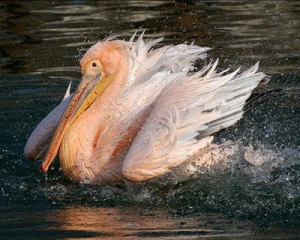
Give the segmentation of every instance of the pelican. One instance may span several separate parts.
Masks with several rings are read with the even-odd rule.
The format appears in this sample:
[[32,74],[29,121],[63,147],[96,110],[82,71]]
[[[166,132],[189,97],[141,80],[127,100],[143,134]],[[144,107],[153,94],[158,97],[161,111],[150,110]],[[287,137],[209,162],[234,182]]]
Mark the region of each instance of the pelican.
[[[47,115],[33,131],[26,144],[24,152],[26,158],[34,161],[44,158],[40,170],[45,173],[57,155],[64,175],[69,179],[76,182],[87,182],[93,184],[118,181],[124,179],[135,182],[141,182],[167,173],[213,141],[213,134],[236,123],[243,116],[243,106],[253,90],[266,75],[258,70],[258,63],[240,74],[240,68],[229,74],[229,69],[220,72],[216,70],[218,59],[207,64],[204,61],[210,48],[187,44],[173,45],[157,47],[163,38],[145,40],[142,33],[139,37],[134,34],[129,41],[121,40],[111,37],[97,43],[87,50],[80,61],[82,79],[76,91],[71,95],[69,87],[62,102]],[[203,68],[196,70],[195,61],[202,61]]]

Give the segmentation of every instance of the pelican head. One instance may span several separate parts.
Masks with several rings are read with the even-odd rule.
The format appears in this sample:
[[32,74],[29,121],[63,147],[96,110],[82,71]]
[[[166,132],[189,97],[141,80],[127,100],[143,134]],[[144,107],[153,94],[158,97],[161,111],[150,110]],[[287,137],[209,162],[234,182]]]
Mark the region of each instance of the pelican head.
[[57,154],[62,140],[66,132],[71,124],[92,104],[97,97],[99,97],[114,80],[122,68],[120,67],[125,62],[124,59],[128,56],[130,44],[123,44],[121,45],[118,43],[122,41],[108,41],[100,42],[92,46],[84,55],[80,61],[80,65],[82,76],[81,81],[70,102],[61,118],[57,128],[54,134],[41,167],[41,171],[45,173],[47,172],[49,167]]

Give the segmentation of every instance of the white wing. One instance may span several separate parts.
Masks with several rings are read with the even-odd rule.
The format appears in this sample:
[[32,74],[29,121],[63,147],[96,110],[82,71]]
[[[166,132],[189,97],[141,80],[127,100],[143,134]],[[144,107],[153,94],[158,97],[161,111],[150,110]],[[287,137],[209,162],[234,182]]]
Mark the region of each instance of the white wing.
[[51,111],[37,126],[31,134],[26,143],[24,150],[24,154],[27,159],[33,160],[37,160],[43,158],[47,150],[53,135],[56,129],[60,119],[66,108],[72,96],[70,93],[71,82],[68,87],[64,97],[60,104]]
[[[116,116],[127,114],[134,114],[153,102],[165,87],[170,83],[181,73],[187,74],[190,71],[194,69],[193,64],[198,59],[203,59],[207,56],[206,52],[211,48],[199,47],[199,46],[183,44],[174,46],[167,46],[152,50],[152,47],[163,39],[150,40],[146,42],[143,41],[142,34],[133,45],[131,52],[131,68],[127,86],[124,90],[122,95],[118,101],[118,109],[115,110]],[[131,41],[133,41],[134,35]]]
[[[256,73],[259,64],[257,64],[240,75],[236,75],[238,70],[230,74],[224,75],[225,71],[217,74],[215,70],[218,60],[214,64],[210,64],[196,74],[191,75],[187,75],[187,72],[183,72],[170,82],[157,98],[149,117],[135,139],[124,160],[122,170],[123,175],[128,179],[135,181],[142,181],[162,174],[170,170],[169,168],[176,166],[185,161],[188,156],[193,154],[201,148],[210,143],[214,139],[210,135],[233,124],[240,119],[243,113],[242,109],[246,99],[250,96],[251,92],[259,83],[264,76],[264,73]],[[200,134],[201,139],[197,142],[196,137]]]

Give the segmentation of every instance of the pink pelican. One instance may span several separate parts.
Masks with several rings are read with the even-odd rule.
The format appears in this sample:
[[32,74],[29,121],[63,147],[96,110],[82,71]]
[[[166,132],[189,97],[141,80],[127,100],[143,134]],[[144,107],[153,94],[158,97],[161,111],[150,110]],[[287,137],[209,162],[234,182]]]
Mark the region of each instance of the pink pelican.
[[206,58],[206,53],[210,48],[199,47],[193,44],[184,44],[159,47],[154,48],[162,39],[143,40],[143,33],[139,38],[135,35],[128,41],[109,38],[95,44],[85,53],[80,62],[82,77],[80,84],[74,94],[70,94],[68,89],[64,100],[46,116],[35,129],[29,138],[25,147],[25,156],[32,161],[44,158],[41,168],[42,172],[46,173],[54,158],[58,155],[61,168],[66,177],[73,181],[95,183],[126,179],[136,182],[144,181],[166,173],[212,142],[213,134],[236,123],[243,116],[243,107],[246,101],[265,75],[258,71],[258,63],[242,73],[238,69],[228,74],[228,69],[221,72],[216,71],[218,60],[203,65],[203,69],[196,71],[194,65],[196,60],[202,60]]

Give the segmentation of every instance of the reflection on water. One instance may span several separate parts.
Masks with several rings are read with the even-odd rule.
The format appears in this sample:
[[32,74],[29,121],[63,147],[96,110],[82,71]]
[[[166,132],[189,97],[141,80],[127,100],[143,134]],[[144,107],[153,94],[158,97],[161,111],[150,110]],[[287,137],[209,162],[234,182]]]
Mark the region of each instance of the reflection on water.
[[[164,211],[152,209],[152,210],[135,208],[101,208],[80,207],[74,208],[58,210],[56,216],[49,216],[49,220],[57,223],[57,227],[51,230],[62,230],[70,232],[79,232],[93,234],[98,236],[131,237],[152,237],[163,236],[171,238],[173,237],[188,236],[192,238],[204,235],[215,235],[224,236],[227,234],[226,230],[222,226],[222,221],[228,221],[221,218],[217,215],[207,216],[202,221],[201,216],[185,217],[172,217],[172,221],[170,221],[171,217],[167,215]],[[234,228],[237,236],[241,236],[243,231],[238,229],[246,225],[248,223],[239,223],[237,222]],[[221,228],[217,230],[217,226],[210,227],[210,222],[215,222]],[[232,231],[230,236],[234,236],[233,231]]]
[[[300,133],[299,52],[300,5],[298,1],[253,1],[249,2],[231,1],[29,1],[0,1],[0,87],[0,164],[0,237],[6,239],[64,238],[68,239],[107,238],[118,237],[155,239],[194,238],[250,239],[254,235],[259,239],[266,239],[275,236],[282,239],[299,235],[300,195],[299,139]],[[146,37],[164,37],[162,44],[174,44],[193,41],[199,45],[212,47],[209,58],[220,58],[220,68],[235,67],[242,65],[246,68],[259,60],[261,65],[260,69],[272,77],[267,86],[261,86],[258,92],[283,88],[284,94],[264,103],[246,114],[242,121],[218,135],[212,148],[203,150],[202,155],[166,176],[146,183],[134,184],[127,182],[114,185],[90,186],[66,182],[56,164],[46,178],[38,170],[38,164],[26,162],[23,157],[23,148],[27,137],[34,127],[62,98],[70,80],[78,83],[80,77],[78,65],[78,59],[91,44],[111,34],[118,34],[120,38],[129,38],[135,31],[146,29]],[[206,157],[217,163],[208,169],[199,163]],[[285,227],[289,229],[288,233],[284,232]]]
[[[161,237],[168,239],[187,237],[190,239],[197,239],[200,237],[220,237],[223,239],[230,239],[226,237],[242,237],[247,236],[250,228],[254,229],[250,222],[244,221],[238,221],[231,219],[224,219],[221,215],[213,214],[200,214],[196,216],[185,216],[185,217],[168,214],[164,211],[155,209],[135,208],[111,208],[79,206],[68,208],[58,208],[54,211],[42,210],[41,214],[37,214],[32,217],[29,215],[26,209],[16,217],[16,213],[6,216],[7,221],[5,229],[1,229],[1,239],[11,239],[15,237],[19,239],[28,239],[34,237],[39,238],[46,237],[51,238],[84,239],[101,237],[101,239],[123,238],[127,238],[131,239],[141,237],[141,238],[154,239]],[[26,220],[22,226],[16,225],[20,219],[23,216]],[[33,232],[26,232],[26,228],[30,228]]]
[[[222,215],[213,213],[208,214],[202,213],[183,216],[167,213],[163,210],[131,207],[99,207],[76,206],[64,208],[59,207],[50,209],[43,209],[34,214],[24,207],[20,212],[13,210],[9,213],[5,214],[6,224],[0,224],[1,239],[107,239],[135,239],[139,238],[154,239],[201,239],[253,239],[253,235],[258,239],[275,239],[273,238],[268,238],[268,235],[276,236],[276,239],[294,239],[298,235],[294,230],[284,231],[277,229],[260,229],[256,227],[249,221],[242,221],[231,218],[224,218]],[[1,218],[4,214],[0,213]]]

